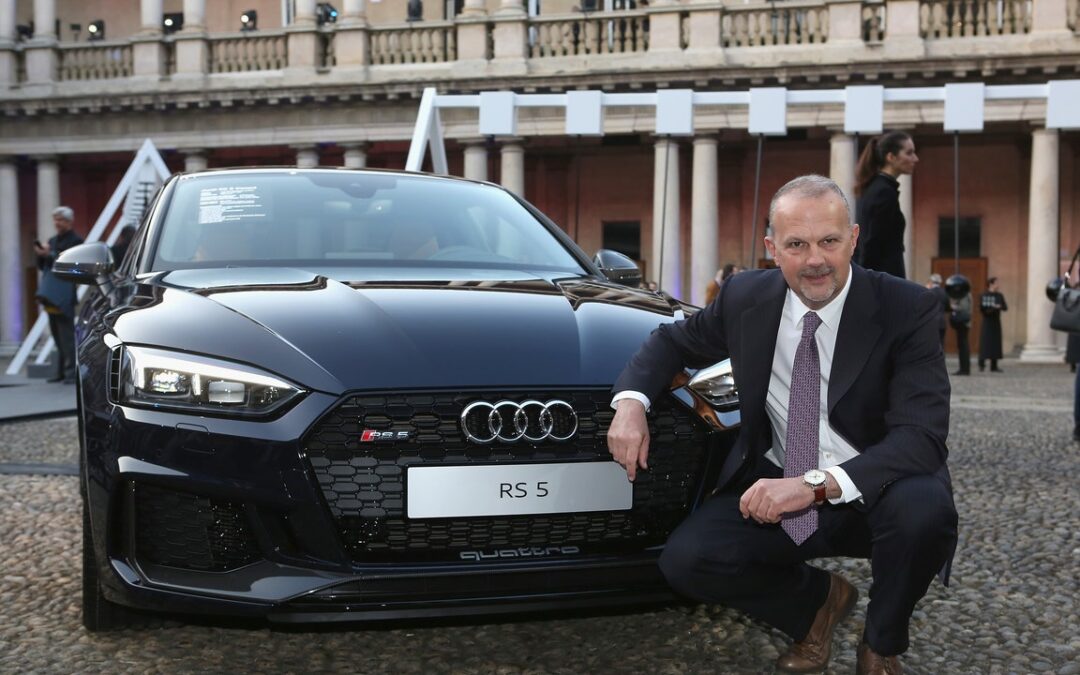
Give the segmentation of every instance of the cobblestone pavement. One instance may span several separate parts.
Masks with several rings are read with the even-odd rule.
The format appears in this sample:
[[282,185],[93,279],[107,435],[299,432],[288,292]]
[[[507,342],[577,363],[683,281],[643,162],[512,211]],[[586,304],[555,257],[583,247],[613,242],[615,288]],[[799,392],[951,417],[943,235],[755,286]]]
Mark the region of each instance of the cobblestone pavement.
[[[79,513],[76,477],[0,475],[0,673],[100,672],[193,673],[221,672],[570,673],[596,672],[673,673],[771,673],[771,663],[787,643],[783,636],[724,608],[700,606],[662,608],[614,615],[404,625],[375,629],[272,630],[263,625],[199,623],[91,636],[79,624]],[[1080,674],[1080,640],[1077,602],[1080,571],[1080,508],[1075,491],[1080,445],[1071,442],[1072,377],[1064,367],[1024,366],[1006,360],[1004,374],[955,378],[951,461],[961,522],[961,537],[950,589],[934,583],[912,619],[912,646],[903,661],[911,673],[1037,673]],[[14,423],[0,426],[0,462],[74,462],[76,424],[69,419]],[[864,561],[831,561],[823,565],[847,574],[863,591],[856,614],[839,628],[831,673],[852,673],[856,645],[865,613],[869,568]]]

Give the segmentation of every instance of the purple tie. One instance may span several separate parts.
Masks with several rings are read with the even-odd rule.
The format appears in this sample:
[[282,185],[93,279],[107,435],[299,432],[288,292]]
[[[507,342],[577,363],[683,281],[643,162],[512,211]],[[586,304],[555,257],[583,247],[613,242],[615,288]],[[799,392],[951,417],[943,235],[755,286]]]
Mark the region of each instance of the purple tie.
[[[819,449],[820,397],[820,371],[819,356],[814,335],[822,320],[815,312],[808,312],[804,315],[802,336],[794,358],[789,399],[785,452],[784,477],[802,477],[807,471],[818,468]],[[782,515],[782,527],[796,544],[800,545],[816,531],[818,523],[818,510],[812,505],[802,511]]]

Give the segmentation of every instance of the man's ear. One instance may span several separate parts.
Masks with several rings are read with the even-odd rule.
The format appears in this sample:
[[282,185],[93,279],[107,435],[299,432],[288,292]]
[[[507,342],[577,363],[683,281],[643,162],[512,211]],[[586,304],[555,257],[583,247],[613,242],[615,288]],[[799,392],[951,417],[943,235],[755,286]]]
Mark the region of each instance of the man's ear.
[[772,258],[775,259],[776,257],[776,249],[775,244],[771,236],[764,236],[764,244],[766,249]]
[[852,225],[852,251],[855,247],[860,233],[860,226],[856,223]]

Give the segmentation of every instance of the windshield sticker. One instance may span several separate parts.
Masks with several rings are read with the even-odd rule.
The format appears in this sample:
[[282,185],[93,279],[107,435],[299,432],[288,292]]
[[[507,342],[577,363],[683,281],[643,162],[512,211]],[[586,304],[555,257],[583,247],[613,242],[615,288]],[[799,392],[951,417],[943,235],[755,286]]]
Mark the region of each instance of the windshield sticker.
[[205,224],[227,222],[235,222],[258,218],[263,218],[267,216],[262,200],[255,186],[229,186],[231,187],[205,188],[200,191],[199,208],[199,224]]

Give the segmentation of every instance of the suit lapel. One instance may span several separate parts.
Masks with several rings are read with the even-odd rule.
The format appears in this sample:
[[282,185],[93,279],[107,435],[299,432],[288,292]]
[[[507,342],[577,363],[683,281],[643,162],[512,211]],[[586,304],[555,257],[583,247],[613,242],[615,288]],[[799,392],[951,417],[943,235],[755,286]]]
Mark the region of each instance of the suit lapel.
[[869,277],[862,268],[853,266],[851,286],[842,314],[837,334],[828,393],[828,411],[831,415],[836,404],[852,386],[865,365],[882,331],[876,316],[878,308]]
[[787,286],[778,269],[765,284],[760,302],[743,311],[740,317],[741,329],[740,359],[742,363],[738,377],[741,398],[745,396],[743,410],[756,416],[757,412],[765,410],[765,401],[771,374],[771,369],[777,334],[785,301]]

